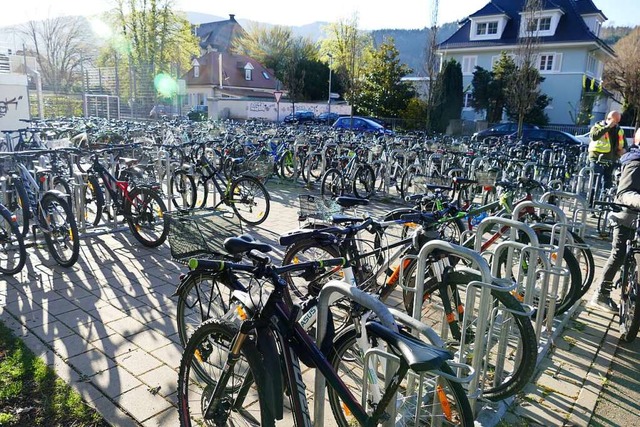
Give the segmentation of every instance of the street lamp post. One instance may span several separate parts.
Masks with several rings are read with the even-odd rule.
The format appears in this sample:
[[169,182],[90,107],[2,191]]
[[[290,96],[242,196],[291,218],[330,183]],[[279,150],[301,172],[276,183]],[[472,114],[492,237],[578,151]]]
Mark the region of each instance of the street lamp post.
[[331,69],[332,63],[332,55],[330,54],[326,54],[329,58],[329,72],[328,101],[328,113],[331,113],[331,92],[332,72],[332,67]]

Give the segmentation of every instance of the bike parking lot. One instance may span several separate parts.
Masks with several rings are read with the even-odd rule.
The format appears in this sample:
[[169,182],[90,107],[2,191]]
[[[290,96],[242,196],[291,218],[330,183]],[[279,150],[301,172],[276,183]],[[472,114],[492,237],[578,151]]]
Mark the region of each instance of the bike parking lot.
[[[177,425],[176,395],[177,371],[182,353],[176,322],[177,301],[173,294],[185,265],[173,261],[167,243],[156,248],[144,246],[125,229],[117,218],[109,218],[110,227],[82,227],[78,262],[69,269],[61,269],[40,243],[30,248],[25,269],[7,280],[0,294],[4,300],[2,318],[66,380],[71,383],[114,425]],[[562,396],[557,403],[566,410],[563,417],[582,417],[580,395],[586,387],[576,384],[583,377],[586,385],[597,373],[586,362],[589,351],[601,358],[613,345],[606,331],[612,324],[605,316],[584,309],[583,303],[590,294],[568,297],[564,314],[554,321],[544,314],[555,310],[556,298],[544,300],[546,290],[540,289],[538,293],[521,293],[522,302],[530,306],[547,307],[534,313],[532,324],[540,355],[551,354],[544,360],[536,360],[543,379],[529,381],[524,390],[526,396],[535,396],[539,381],[544,384],[544,372],[557,370],[551,377],[570,373],[572,392],[565,391],[565,384],[540,386],[541,394]],[[270,201],[270,213],[260,225],[245,225],[242,230],[277,248],[270,254],[276,262],[285,255],[285,248],[278,246],[278,236],[298,226],[299,194],[310,192],[315,195],[325,188],[322,181],[307,189],[301,184],[272,179],[267,185]],[[558,234],[558,246],[546,250],[555,257],[531,253],[528,262],[546,267],[550,279],[543,284],[568,291],[567,274],[557,255],[564,252],[564,230],[560,228],[551,231]],[[535,410],[530,399],[520,406],[520,413],[505,413],[506,404],[479,404],[477,414],[481,418],[506,419],[510,416],[537,417],[541,425],[547,416],[556,416],[543,407]],[[584,226],[579,230],[593,252],[596,267],[608,253],[608,242],[596,239],[597,218],[580,217]],[[471,380],[470,390],[489,377],[483,367],[483,355],[473,353],[468,362],[474,371],[483,374]],[[586,360],[579,363],[580,372],[566,360],[557,367],[552,356],[566,350],[565,358],[577,350]],[[378,201],[363,209],[381,217],[392,208],[401,206],[386,196],[386,202]],[[477,267],[485,273],[477,282],[492,283],[497,275],[493,265]],[[314,390],[313,373],[307,369],[304,376],[308,393]],[[476,312],[473,317],[476,322],[496,320],[489,313]],[[577,338],[567,339],[581,328],[589,336],[586,345]],[[526,234],[528,229],[504,220],[493,220],[500,225],[514,227]],[[403,187],[419,194],[420,172],[413,184]],[[512,251],[527,252],[523,247],[501,248],[509,259]],[[510,348],[508,337],[496,340],[496,347]],[[500,353],[495,353],[484,363],[496,367]],[[392,182],[383,180],[376,185],[382,190]],[[482,265],[482,260],[466,252],[470,260]],[[403,309],[403,297],[390,300]],[[426,262],[426,253],[418,255],[417,262]],[[466,299],[467,311],[477,303]],[[488,298],[488,294],[479,292],[475,299]],[[563,214],[547,207],[557,219]],[[572,405],[570,399],[574,388],[578,391]],[[171,191],[167,190],[167,204],[172,203]],[[517,342],[511,349],[518,352]],[[330,414],[325,425],[331,425]],[[202,191],[196,190],[197,200]]]

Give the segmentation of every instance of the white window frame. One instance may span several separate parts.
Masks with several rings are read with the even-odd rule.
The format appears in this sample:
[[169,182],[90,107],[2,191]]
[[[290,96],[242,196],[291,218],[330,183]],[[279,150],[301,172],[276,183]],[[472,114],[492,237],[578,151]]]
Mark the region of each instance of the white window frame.
[[196,67],[195,65],[193,69],[194,73],[194,78],[198,78],[200,74],[200,68],[198,64]]
[[[548,11],[537,12],[532,15],[521,11],[520,16],[521,20],[520,25],[520,37],[527,37],[532,35],[536,37],[544,37],[553,36],[555,33],[560,19],[564,12],[560,9],[553,11]],[[542,20],[549,20],[549,29],[541,30],[540,25]],[[528,29],[531,21],[535,21],[535,29]]]
[[474,70],[477,65],[478,56],[463,56],[461,61],[462,71],[463,75],[473,75]]
[[471,104],[471,100],[473,99],[472,93],[470,92],[465,92],[463,95],[463,110],[473,110],[473,108]]
[[251,81],[252,79],[252,70],[250,69],[245,69],[245,80],[247,81]]
[[[543,74],[557,73],[561,71],[562,53],[554,52],[542,52],[537,56],[536,65],[539,72]],[[551,58],[551,69],[548,68],[549,58]],[[544,70],[542,67],[544,60]]]
[[[471,41],[482,40],[495,40],[500,39],[506,25],[507,16],[495,15],[479,18],[472,18],[471,23],[469,36]],[[489,32],[490,27],[495,23],[495,32]],[[484,30],[480,33],[481,28]]]

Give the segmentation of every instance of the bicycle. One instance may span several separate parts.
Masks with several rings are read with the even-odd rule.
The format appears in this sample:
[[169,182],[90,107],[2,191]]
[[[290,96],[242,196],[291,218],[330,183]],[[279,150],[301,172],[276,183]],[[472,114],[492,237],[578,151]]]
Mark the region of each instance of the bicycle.
[[640,307],[637,306],[640,298],[640,223],[637,216],[640,212],[640,210],[632,207],[617,203],[611,202],[595,202],[596,206],[600,206],[610,208],[615,212],[619,212],[623,209],[628,209],[636,213],[636,217],[634,225],[635,231],[633,237],[626,242],[626,253],[620,279],[617,283],[621,289],[621,297],[619,307],[620,339],[625,342],[633,342],[637,336],[640,329]]
[[[157,247],[163,244],[167,237],[169,229],[169,223],[165,215],[167,210],[160,192],[160,184],[153,182],[141,182],[126,173],[120,173],[120,180],[111,174],[107,168],[100,160],[99,155],[103,153],[108,153],[122,149],[118,147],[112,147],[92,151],[90,156],[91,166],[85,171],[91,176],[100,177],[104,188],[110,197],[112,211],[115,216],[122,215],[126,221],[131,232],[136,240],[146,247]],[[90,191],[96,196],[90,201],[95,204],[95,212],[102,213],[105,208],[105,201],[102,188],[96,184],[96,180],[89,179]],[[82,171],[81,165],[77,164]]]
[[373,169],[370,165],[362,163],[355,151],[349,150],[349,154],[341,157],[337,159],[337,165],[334,165],[325,172],[321,180],[321,195],[330,195],[335,197],[344,195],[345,187],[349,185],[356,197],[363,198],[371,198],[375,192],[375,173]]
[[19,231],[15,218],[4,205],[0,203],[0,273],[7,275],[13,275],[19,273],[25,265],[27,256],[24,240]]
[[[340,258],[280,267],[273,266],[265,253],[271,250],[269,246],[232,237],[225,242],[226,250],[235,255],[244,254],[252,261],[252,265],[194,259],[189,262],[193,270],[247,272],[273,286],[273,290],[267,297],[265,286],[260,286],[257,294],[241,296],[242,300],[224,319],[211,319],[202,324],[190,338],[181,361],[178,382],[178,404],[181,426],[192,426],[192,417],[215,425],[236,424],[271,426],[283,416],[283,392],[286,388],[290,401],[295,425],[311,425],[299,360],[318,369],[327,380],[331,408],[340,426],[351,426],[347,416],[362,425],[376,425],[387,417],[387,407],[413,401],[412,408],[415,414],[416,403],[421,403],[422,412],[432,410],[425,418],[418,419],[417,425],[473,425],[472,412],[463,388],[446,362],[453,357],[450,352],[427,344],[375,322],[366,323],[366,336],[359,345],[360,350],[385,346],[399,365],[386,389],[382,385],[385,373],[380,366],[391,367],[389,362],[381,364],[377,357],[364,362],[372,382],[366,389],[371,396],[355,396],[342,378],[346,370],[342,362],[354,359],[341,357],[344,353],[315,342],[296,321],[299,310],[285,302],[283,297],[288,284],[279,276],[286,272],[305,271],[314,276],[318,269],[340,265],[345,261]],[[396,392],[407,393],[400,398],[396,398]]]
[[43,233],[47,247],[51,255],[58,264],[64,267],[70,267],[77,262],[79,255],[79,236],[76,221],[68,201],[69,195],[64,194],[57,190],[42,190],[39,184],[31,173],[19,159],[25,158],[29,159],[46,151],[30,151],[28,152],[0,153],[0,158],[11,158],[16,169],[16,173],[12,178],[8,187],[9,191],[5,195],[6,207],[16,216],[19,226],[19,233],[22,237],[26,236],[29,229],[30,220],[33,219],[33,236],[35,241],[37,228]]

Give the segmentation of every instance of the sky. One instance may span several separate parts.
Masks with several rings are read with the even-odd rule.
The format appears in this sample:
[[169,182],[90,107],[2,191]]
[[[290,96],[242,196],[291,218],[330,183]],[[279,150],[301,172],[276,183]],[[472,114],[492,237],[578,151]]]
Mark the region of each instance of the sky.
[[[365,30],[388,28],[420,29],[431,25],[433,0],[270,0],[254,0],[234,1],[212,0],[174,0],[178,9],[206,13],[223,17],[235,13],[237,19],[246,19],[273,24],[296,26],[308,24],[318,21],[331,22],[350,18],[357,14],[359,27]],[[114,0],[2,0],[0,19],[0,27],[17,24],[30,20],[37,20],[64,15],[93,15],[113,8]],[[593,0],[597,7],[601,9],[608,19],[607,24],[632,26],[640,25],[640,0]],[[489,0],[439,0],[438,24],[459,20],[473,13],[487,4]]]

